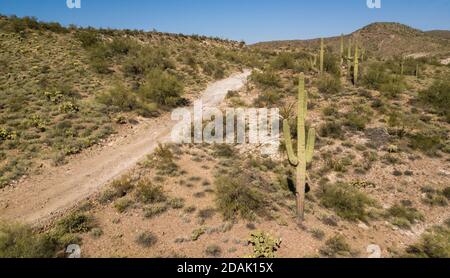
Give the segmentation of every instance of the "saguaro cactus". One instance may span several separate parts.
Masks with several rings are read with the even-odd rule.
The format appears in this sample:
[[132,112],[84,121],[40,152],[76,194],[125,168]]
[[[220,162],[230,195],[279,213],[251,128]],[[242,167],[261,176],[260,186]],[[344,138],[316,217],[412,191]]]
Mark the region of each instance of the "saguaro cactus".
[[315,142],[315,129],[310,128],[308,132],[308,137],[306,141],[305,121],[307,114],[307,94],[305,91],[304,73],[301,73],[299,78],[298,99],[297,133],[297,155],[294,153],[289,123],[286,118],[283,122],[283,129],[285,140],[286,148],[290,164],[296,167],[296,187],[297,209],[297,216],[300,224],[304,219],[305,186],[307,177],[306,168],[308,163],[312,161]]
[[400,75],[403,76],[404,72],[404,58],[402,55],[400,64],[401,68],[400,71]]
[[355,45],[355,51],[354,62],[354,66],[353,75],[354,85],[356,85],[358,81],[359,67],[359,60],[358,47],[359,46]]
[[324,71],[324,41],[322,37],[321,39],[320,56],[320,73],[322,74]]
[[345,35],[341,34],[340,43],[340,64],[341,68],[343,66],[344,58],[344,36]]
[[347,55],[347,59],[348,73],[350,75],[351,64],[352,56],[352,41],[350,36],[348,43]]

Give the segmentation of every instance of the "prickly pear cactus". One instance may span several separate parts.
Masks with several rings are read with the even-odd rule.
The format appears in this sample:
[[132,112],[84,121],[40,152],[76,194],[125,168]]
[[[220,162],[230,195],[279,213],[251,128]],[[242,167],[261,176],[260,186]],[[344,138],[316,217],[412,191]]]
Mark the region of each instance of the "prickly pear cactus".
[[275,239],[270,235],[260,231],[252,233],[248,243],[253,246],[253,254],[248,257],[255,258],[275,258],[276,251],[280,248],[281,244],[281,239]]

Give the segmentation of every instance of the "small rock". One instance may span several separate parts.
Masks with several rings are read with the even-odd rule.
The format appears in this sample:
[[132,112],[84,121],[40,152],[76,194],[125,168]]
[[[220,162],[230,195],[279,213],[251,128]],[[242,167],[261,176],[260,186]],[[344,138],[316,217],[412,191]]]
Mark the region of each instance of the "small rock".
[[358,227],[364,230],[369,230],[369,228],[365,223],[361,222],[358,224]]

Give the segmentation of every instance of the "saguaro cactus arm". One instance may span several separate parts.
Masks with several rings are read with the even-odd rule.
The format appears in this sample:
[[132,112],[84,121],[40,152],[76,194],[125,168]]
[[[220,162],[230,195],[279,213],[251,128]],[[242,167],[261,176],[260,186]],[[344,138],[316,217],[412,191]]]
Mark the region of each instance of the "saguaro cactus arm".
[[306,163],[311,163],[312,161],[314,148],[315,146],[315,139],[316,133],[314,128],[310,128],[308,132],[308,137],[306,147]]
[[290,164],[294,165],[292,166],[297,166],[298,164],[298,159],[295,154],[293,148],[292,140],[291,136],[291,132],[289,124],[287,119],[286,118],[283,122],[283,129],[285,141],[286,148]]

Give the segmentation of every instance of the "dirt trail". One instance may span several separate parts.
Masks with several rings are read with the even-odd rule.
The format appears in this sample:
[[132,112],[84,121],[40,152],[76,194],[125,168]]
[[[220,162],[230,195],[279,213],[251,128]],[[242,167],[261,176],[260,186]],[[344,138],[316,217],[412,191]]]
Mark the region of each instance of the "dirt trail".
[[[134,133],[120,139],[96,152],[84,155],[71,161],[63,167],[46,169],[41,175],[30,177],[13,187],[8,187],[0,191],[0,220],[12,220],[34,224],[38,224],[50,219],[99,191],[102,187],[128,170],[154,150],[157,145],[169,141],[171,129],[175,124],[170,117],[170,112],[163,116],[149,121],[134,129]],[[251,71],[247,70],[242,73],[235,74],[228,78],[212,84],[203,92],[202,99],[206,106],[213,106],[222,102],[229,90],[239,90],[245,83]]]

